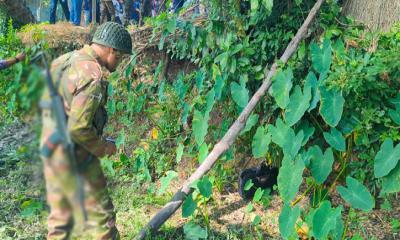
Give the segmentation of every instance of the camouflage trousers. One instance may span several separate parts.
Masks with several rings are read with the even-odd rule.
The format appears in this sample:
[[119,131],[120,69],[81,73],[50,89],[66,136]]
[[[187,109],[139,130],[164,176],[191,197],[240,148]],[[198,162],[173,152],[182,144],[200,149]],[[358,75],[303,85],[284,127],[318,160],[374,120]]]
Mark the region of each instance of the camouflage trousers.
[[[85,235],[90,235],[90,237],[79,238],[82,239],[119,239],[119,234],[115,225],[116,219],[113,206],[106,187],[106,180],[101,168],[100,161],[96,158],[90,155],[82,148],[76,150],[78,169],[81,178],[84,191],[84,205],[87,216],[87,222],[83,225],[83,219],[79,219],[80,208],[76,205],[76,201],[72,201],[74,193],[71,187],[76,181],[65,155],[64,151],[61,146],[58,146],[53,153],[50,158],[42,158],[44,165],[44,173],[46,181],[47,201],[50,208],[50,213],[48,217],[48,232],[47,239],[69,239],[75,224],[79,230],[83,230]],[[54,130],[54,123],[48,118],[44,117],[41,141],[41,146],[44,144],[50,132]]]

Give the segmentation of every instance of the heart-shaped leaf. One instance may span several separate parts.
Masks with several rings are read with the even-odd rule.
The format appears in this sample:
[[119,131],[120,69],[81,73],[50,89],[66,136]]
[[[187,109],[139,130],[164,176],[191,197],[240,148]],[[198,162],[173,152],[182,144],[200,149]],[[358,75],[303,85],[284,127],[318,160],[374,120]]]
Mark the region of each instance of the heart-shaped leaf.
[[323,154],[321,149],[317,146],[314,146],[309,149],[310,158],[311,158],[310,168],[312,175],[318,184],[322,184],[326,179],[330,173],[331,172],[334,159],[333,153],[331,148],[328,148],[325,152],[325,154]]
[[324,132],[323,135],[328,144],[336,150],[344,152],[346,149],[346,144],[345,139],[342,135],[340,131],[339,132],[336,128],[332,128],[331,131],[331,133]]
[[256,133],[253,138],[252,145],[252,152],[254,157],[257,158],[264,157],[266,154],[268,150],[268,145],[270,144],[271,140],[271,136],[266,130],[263,126],[259,126],[257,129]]
[[400,110],[397,106],[396,110],[390,109],[388,113],[389,113],[390,118],[398,125],[400,125]]
[[249,98],[249,94],[248,90],[247,90],[244,82],[242,80],[240,85],[237,83],[236,82],[232,82],[230,86],[231,88],[231,94],[233,99],[238,106],[242,109],[247,105]]
[[296,234],[295,228],[295,224],[297,220],[300,216],[300,208],[297,206],[293,208],[291,208],[289,204],[285,203],[283,208],[280,214],[279,219],[279,228],[281,236],[285,239],[289,238],[290,237],[295,234]]
[[289,104],[290,100],[289,96],[292,85],[293,71],[289,68],[285,71],[280,71],[275,77],[272,84],[270,92],[271,94],[274,98],[277,104],[280,108],[285,109],[288,104]]
[[395,193],[400,192],[400,164],[398,164],[396,168],[391,171],[388,175],[382,178],[382,193]]
[[268,132],[270,132],[272,136],[272,141],[276,144],[282,148],[287,140],[289,138],[294,136],[294,131],[281,120],[283,119],[278,118],[276,122],[275,126],[269,124],[268,127]]
[[182,210],[182,217],[188,217],[192,215],[196,209],[197,207],[197,202],[193,200],[192,194],[189,194],[186,198],[184,202],[183,201]]
[[160,182],[161,184],[160,188],[158,192],[159,195],[164,194],[167,188],[173,179],[177,177],[178,175],[178,173],[174,171],[167,171],[166,176],[160,178]]
[[313,68],[320,74],[324,74],[329,71],[332,61],[332,55],[331,42],[329,39],[325,39],[323,43],[321,48],[314,42],[310,45],[311,55]]
[[319,111],[322,117],[327,124],[332,127],[336,127],[336,126],[339,122],[342,116],[343,108],[345,100],[342,96],[341,92],[332,89],[328,90],[324,87],[320,87],[319,90],[320,90],[321,98],[321,103]]
[[200,147],[199,151],[199,155],[198,160],[200,164],[203,163],[204,159],[207,157],[208,153],[208,147],[206,143],[203,143]]
[[299,157],[295,159],[295,161],[285,158],[282,162],[282,166],[280,168],[278,176],[278,187],[279,193],[282,199],[285,203],[289,203],[295,196],[303,179],[302,175],[304,170],[304,161]]
[[215,91],[213,87],[208,93],[206,96],[206,111],[205,109],[206,114],[210,113],[212,109],[215,102]]
[[320,207],[316,210],[314,215],[313,218],[313,232],[316,239],[327,239],[328,235],[331,231],[335,229],[338,216],[341,216],[341,212],[342,208],[340,206],[336,209],[332,209],[331,207],[331,203],[328,201],[323,201],[320,205]]
[[206,239],[207,239],[208,235],[207,230],[196,224],[192,221],[188,222],[190,223],[185,224],[185,225],[183,228],[185,236],[185,239],[193,240]]
[[301,88],[297,85],[296,85],[293,93],[290,97],[290,102],[287,107],[285,113],[285,122],[290,126],[292,126],[299,121],[304,114],[310,106],[309,103],[311,99],[311,88],[305,88],[304,90],[304,94],[302,94]]
[[283,148],[282,147],[283,151],[285,157],[291,159],[291,160],[295,158],[300,149],[301,148],[304,137],[304,134],[302,130],[296,135],[294,135],[294,132],[291,128],[291,132],[290,130],[289,133],[288,137],[284,143]]
[[346,202],[350,204],[350,206],[354,208],[359,209],[366,211],[369,211],[373,209],[375,204],[374,200],[372,196],[366,187],[355,179],[351,177],[348,176],[346,179],[347,188],[340,186],[337,187],[337,190],[341,196]]
[[313,72],[311,71],[310,71],[306,78],[305,84],[304,85],[304,89],[310,88],[311,90],[312,98],[308,112],[316,108],[317,105],[320,100],[320,96],[318,92],[318,82],[317,78]]
[[310,125],[308,121],[301,121],[301,124],[297,127],[296,131],[298,132],[303,131],[304,135],[303,142],[302,141],[302,146],[304,146],[309,140],[313,135],[315,130],[315,128],[311,126]]
[[393,141],[390,139],[386,139],[375,157],[374,164],[374,174],[376,178],[383,177],[389,174],[390,171],[394,169],[399,161],[400,157],[400,144],[396,145],[396,147],[393,147]]
[[258,121],[259,117],[259,115],[257,114],[252,114],[248,119],[244,128],[240,133],[240,135],[242,135],[251,130],[253,126],[255,126]]
[[207,176],[204,176],[197,184],[197,186],[199,190],[200,194],[207,198],[209,198],[211,196],[212,192],[212,184]]
[[197,110],[195,110],[193,119],[192,128],[196,143],[199,145],[197,146],[201,146],[204,141],[206,135],[207,135],[209,116],[210,115],[206,113],[204,114]]

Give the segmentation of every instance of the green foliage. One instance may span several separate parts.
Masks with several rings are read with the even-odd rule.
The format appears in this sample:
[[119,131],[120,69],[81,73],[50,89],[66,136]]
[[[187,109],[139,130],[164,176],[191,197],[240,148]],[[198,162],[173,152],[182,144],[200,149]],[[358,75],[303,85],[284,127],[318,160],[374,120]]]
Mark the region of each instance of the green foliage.
[[193,124],[193,132],[197,145],[200,146],[203,144],[205,137],[207,133],[209,116],[207,113],[204,113],[204,114],[197,110],[194,111]]
[[[27,65],[25,61],[8,68],[1,71],[0,80],[0,122],[5,123],[16,117],[22,116],[29,112],[33,112],[36,108],[39,97],[40,98],[44,84],[44,80],[39,67]],[[8,59],[14,57],[19,53],[23,51],[32,56],[42,47],[41,43],[30,48],[25,49],[17,35],[17,31],[13,27],[11,19],[8,23],[8,27],[4,33],[0,33],[0,59]]]
[[174,171],[167,171],[165,176],[159,179],[161,184],[160,188],[158,192],[159,195],[164,194],[167,189],[167,188],[171,182],[171,181],[177,177],[178,177],[178,173]]
[[185,225],[183,229],[184,229],[185,238],[187,239],[194,240],[202,239],[206,239],[208,235],[206,230],[192,221],[186,224]]
[[287,239],[292,236],[296,236],[297,238],[297,235],[294,229],[296,222],[300,215],[300,208],[297,206],[293,208],[289,207],[291,206],[287,204],[285,204],[283,208],[279,217],[279,229],[281,234],[284,239]]
[[342,207],[340,206],[337,208],[331,208],[331,203],[328,201],[323,201],[320,206],[315,212],[313,216],[313,232],[316,239],[327,239],[329,234],[333,231],[338,231],[333,235],[338,235],[333,239],[341,239],[341,233],[343,230],[341,215]]
[[312,60],[313,64],[313,68],[319,73],[323,75],[327,73],[329,71],[332,61],[332,57],[331,42],[329,39],[325,39],[321,48],[314,42],[310,45],[311,55]]
[[198,188],[201,195],[207,198],[211,197],[212,191],[212,184],[207,176],[204,176],[202,179],[197,182],[197,188]]
[[354,208],[360,209],[366,211],[370,211],[374,206],[375,205],[373,197],[372,197],[367,188],[355,179],[351,177],[347,177],[346,180],[347,188],[346,188],[342,186],[338,186],[337,189],[340,194],[345,201],[347,202]]
[[324,154],[323,154],[321,149],[317,146],[313,146],[313,147],[309,149],[309,152],[311,159],[310,169],[313,176],[318,184],[322,184],[327,178],[330,173],[331,173],[334,160],[332,149],[330,148],[327,149]]
[[390,139],[386,139],[383,144],[382,144],[380,149],[376,155],[374,162],[374,174],[376,178],[384,177],[385,176],[389,174],[389,172],[393,170],[396,166],[399,161],[400,157],[400,144],[399,144],[394,147],[393,146],[393,141]]
[[400,191],[400,183],[399,185],[400,177],[400,164],[398,164],[396,168],[390,172],[388,176],[383,177],[382,182],[382,192],[385,193],[395,193]]
[[290,126],[292,126],[298,122],[302,117],[309,107],[309,103],[311,99],[311,88],[305,88],[303,92],[303,94],[300,87],[299,86],[295,86],[295,88],[294,92],[290,97],[290,103],[289,103],[285,112],[285,122]]
[[191,193],[190,195],[188,195],[183,203],[182,208],[182,217],[188,217],[192,215],[195,211],[197,207],[197,202],[193,200],[193,197]]
[[271,136],[263,126],[259,126],[261,127],[258,127],[256,133],[253,138],[252,144],[252,148],[253,156],[256,158],[264,157],[266,154],[268,150],[268,147],[271,141]]
[[289,94],[292,87],[292,83],[293,73],[291,69],[290,68],[285,71],[281,71],[277,73],[277,74],[274,78],[270,91],[272,96],[274,97],[277,104],[280,108],[285,109],[289,103],[290,99]]
[[298,157],[293,161],[286,158],[282,163],[282,165],[279,170],[278,181],[278,187],[279,193],[283,201],[286,203],[290,202],[295,196],[303,179],[302,174],[304,170],[304,163],[302,159]]
[[333,89],[329,90],[324,87],[320,87],[319,90],[320,90],[321,98],[321,103],[319,111],[322,117],[327,124],[332,127],[336,127],[340,120],[342,116],[344,103],[345,101],[341,93]]
[[342,135],[340,131],[339,132],[336,128],[332,128],[330,133],[324,132],[323,135],[327,143],[329,143],[330,146],[339,151],[343,151],[342,152],[346,150],[346,144],[345,139]]

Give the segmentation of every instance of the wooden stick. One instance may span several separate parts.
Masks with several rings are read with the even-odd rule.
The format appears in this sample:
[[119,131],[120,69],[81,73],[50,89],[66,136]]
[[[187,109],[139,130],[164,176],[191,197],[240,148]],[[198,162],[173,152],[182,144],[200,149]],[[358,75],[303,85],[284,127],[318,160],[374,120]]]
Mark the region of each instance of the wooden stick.
[[[236,138],[244,127],[247,119],[263,95],[265,95],[271,84],[271,80],[275,73],[278,67],[278,63],[276,61],[269,71],[266,67],[264,72],[268,72],[261,86],[253,96],[238,118],[229,129],[222,139],[216,144],[211,152],[204,161],[183,185],[181,189],[176,192],[171,201],[164,206],[150,221],[141,231],[137,237],[137,239],[145,239],[148,233],[153,233],[159,229],[164,222],[170,218],[181,205],[188,194],[190,194],[192,190],[190,187],[193,182],[199,179],[211,169],[219,157],[232,146]],[[296,51],[300,42],[304,39],[311,24],[315,18],[318,12],[325,0],[318,0],[310,12],[303,24],[287,47],[280,59],[280,62],[286,64],[288,60]]]

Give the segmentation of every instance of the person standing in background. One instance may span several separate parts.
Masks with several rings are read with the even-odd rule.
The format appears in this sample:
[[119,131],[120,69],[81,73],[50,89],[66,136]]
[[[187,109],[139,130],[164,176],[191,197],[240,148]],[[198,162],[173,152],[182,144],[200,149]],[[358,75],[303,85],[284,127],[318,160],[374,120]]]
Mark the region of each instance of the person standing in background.
[[101,17],[100,22],[103,23],[108,21],[112,21],[115,22],[115,9],[112,0],[101,0],[100,11],[101,13]]
[[112,0],[115,11],[115,22],[120,23],[118,24],[123,24],[124,21],[125,23],[124,16],[124,1],[122,0]]
[[134,0],[124,0],[123,3],[123,7],[124,17],[123,25],[126,26],[128,25],[130,20],[133,19],[134,7]]
[[[93,12],[92,5],[93,0],[84,0],[84,4],[85,22],[85,26],[88,26],[92,21],[92,10]],[[100,21],[100,1],[98,0],[96,0],[96,22],[99,23]]]
[[72,24],[76,26],[80,26],[81,21],[82,3],[83,3],[82,0],[71,0],[72,5],[71,8],[71,13],[70,20]]
[[[58,0],[50,0],[50,18],[49,20],[50,24],[55,24],[56,20],[56,12],[57,8]],[[70,12],[68,7],[68,3],[67,0],[60,0],[60,3],[62,7],[66,20],[69,21],[70,19]]]

